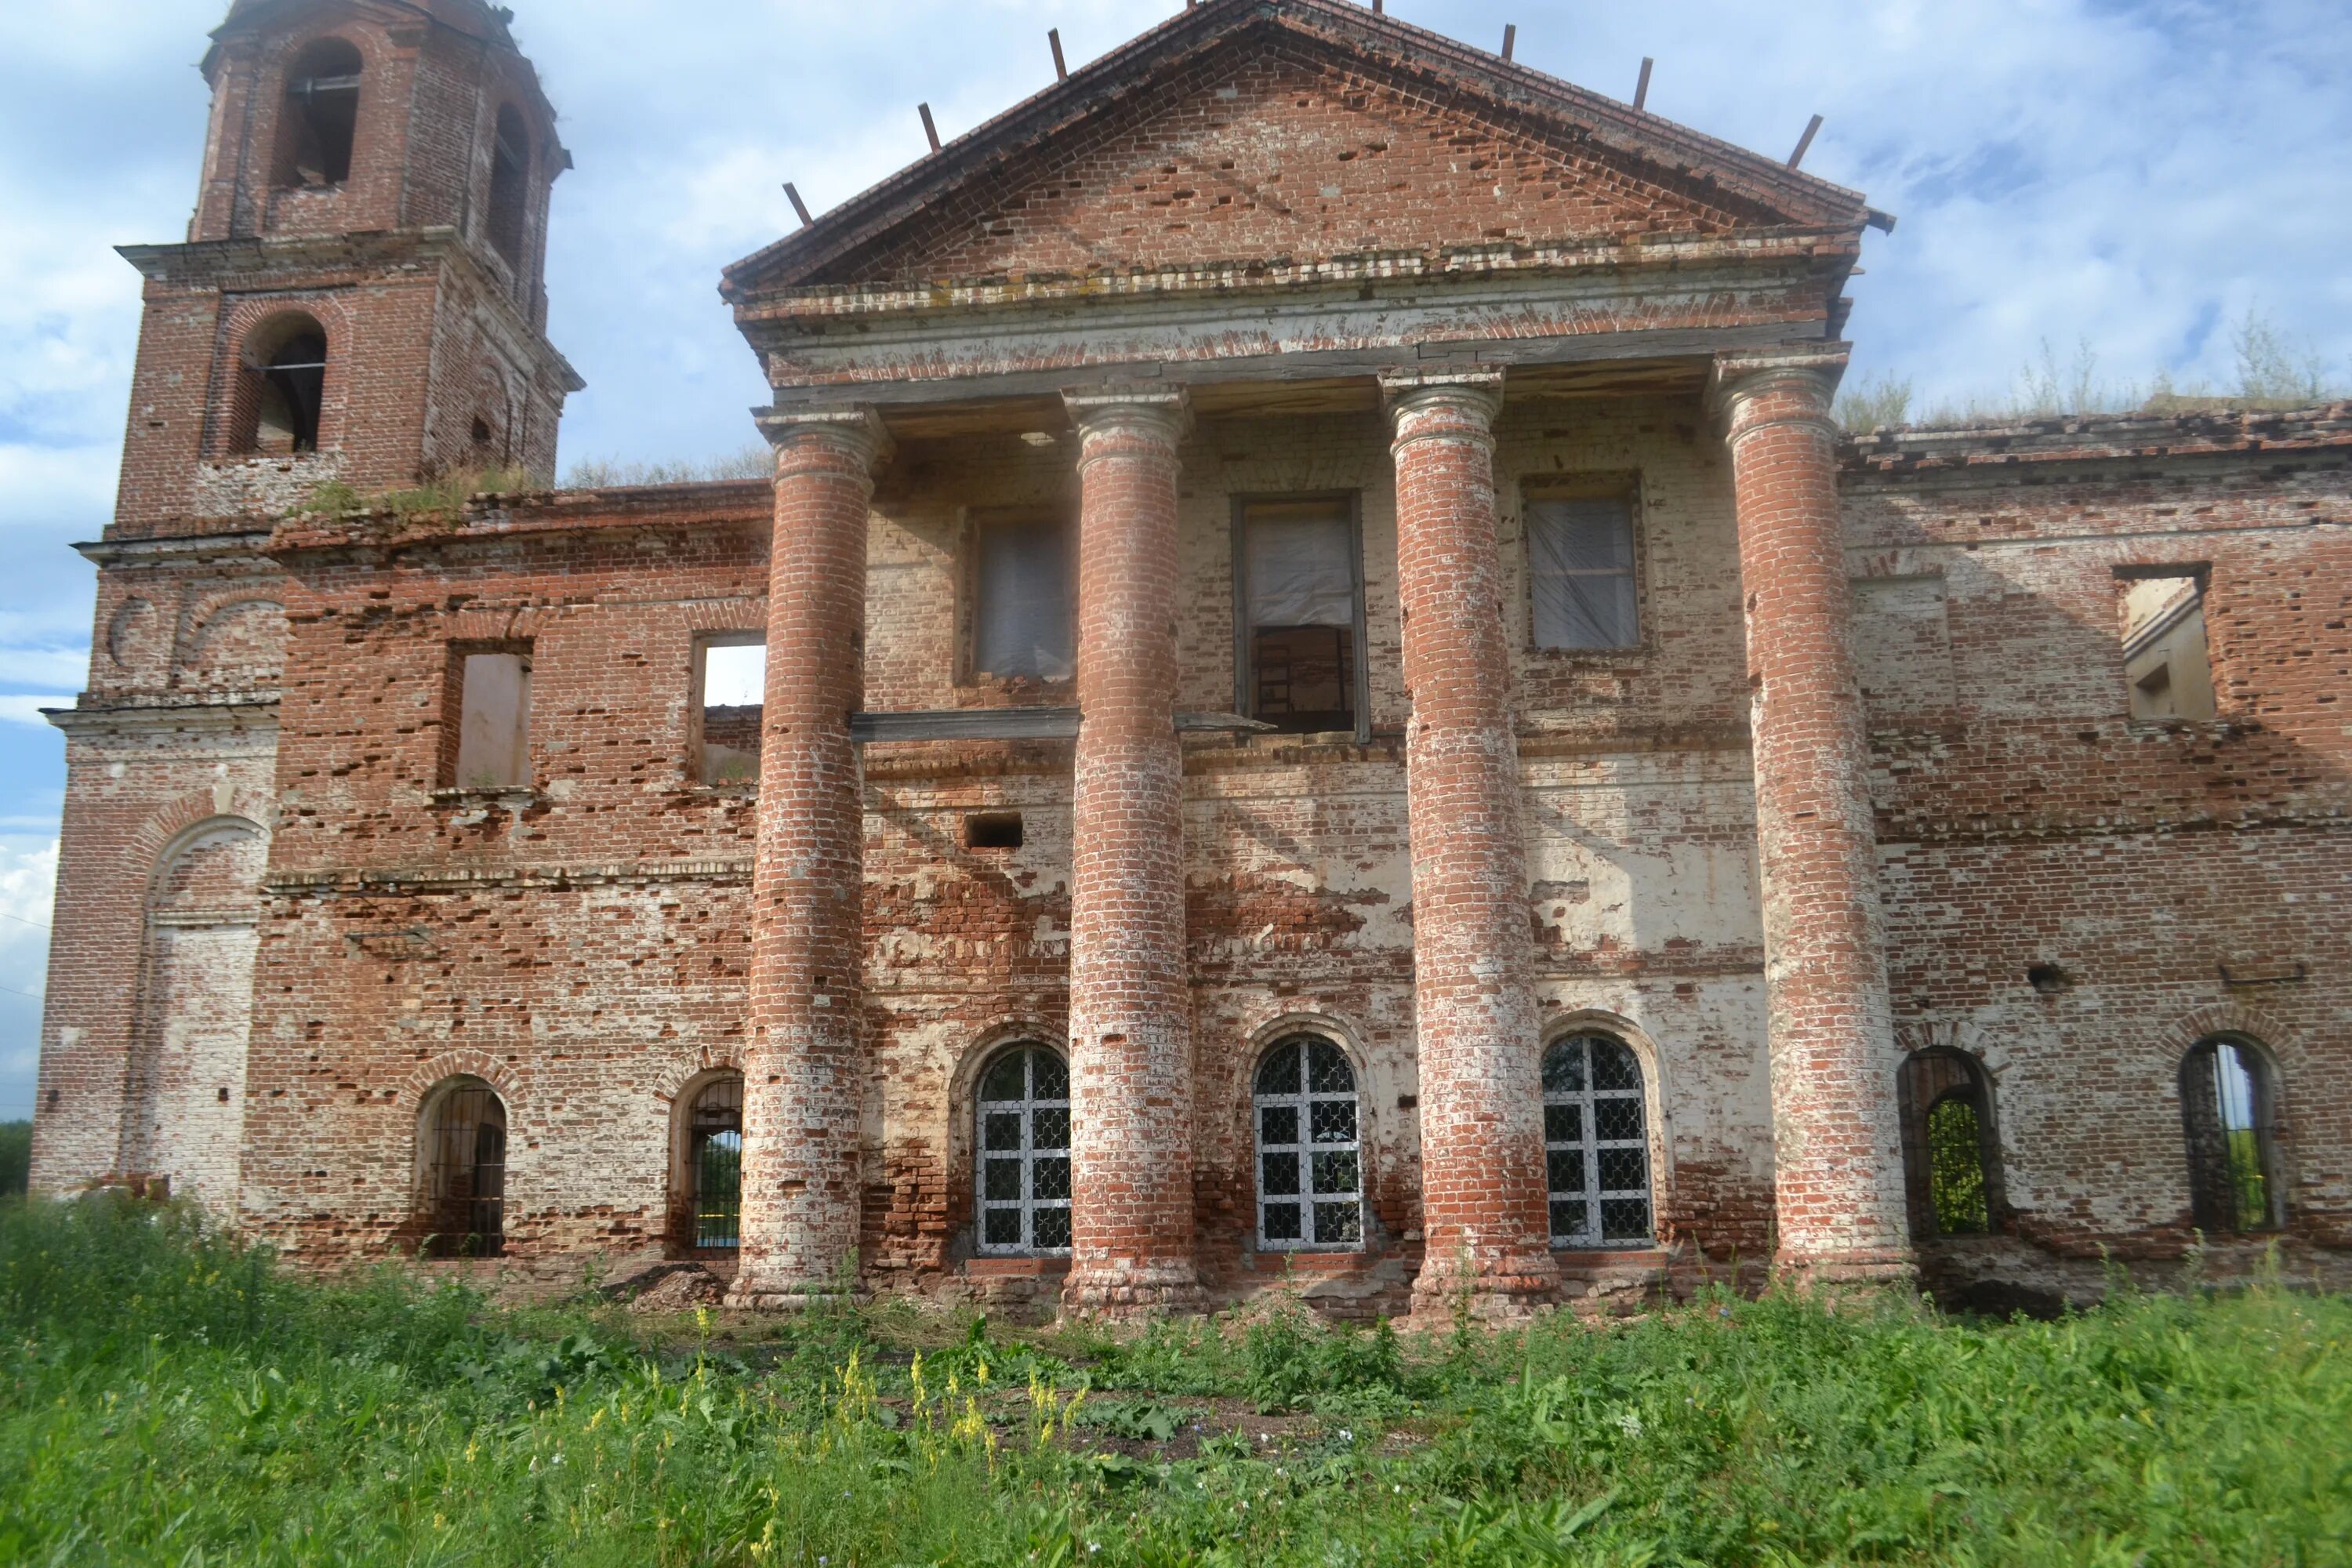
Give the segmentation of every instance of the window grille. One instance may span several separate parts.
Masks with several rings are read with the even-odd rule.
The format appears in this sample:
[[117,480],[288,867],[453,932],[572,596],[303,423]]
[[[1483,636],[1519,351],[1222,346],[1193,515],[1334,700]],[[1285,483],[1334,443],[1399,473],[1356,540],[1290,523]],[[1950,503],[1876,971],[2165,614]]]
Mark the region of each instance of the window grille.
[[2183,1061],[2181,1092],[2195,1223],[2202,1229],[2223,1234],[2267,1230],[2276,1224],[2273,1185],[2274,1157],[2272,1106],[2273,1096],[2264,1061],[2254,1050],[2229,1038],[2200,1041]]
[[2004,1208],[1990,1082],[1975,1058],[1955,1049],[1934,1047],[1915,1052],[1903,1062],[1897,1079],[1907,1204],[1914,1234],[1923,1238],[1990,1233]]
[[980,1251],[992,1256],[1066,1255],[1071,1246],[1071,1117],[1067,1066],[1056,1053],[1038,1044],[1022,1044],[1004,1050],[983,1073],[976,1107]]
[[690,1114],[688,1131],[688,1164],[693,1194],[693,1247],[698,1249],[731,1250],[740,1247],[742,1079],[730,1075],[709,1083],[697,1096]]
[[1338,1046],[1318,1036],[1296,1036],[1275,1044],[1260,1063],[1254,1092],[1257,1157],[1259,1245],[1273,1250],[1352,1249],[1363,1244],[1361,1160],[1357,1086],[1351,1065]]
[[503,1249],[503,1209],[507,1122],[504,1105],[491,1087],[478,1079],[458,1079],[432,1100],[426,1119],[426,1207],[430,1229],[426,1250],[431,1257],[497,1257]]
[[1604,1035],[1573,1035],[1557,1041],[1546,1052],[1542,1065],[1547,1166],[1552,1245],[1563,1247],[1649,1246],[1653,1238],[1652,1197],[1644,1089],[1640,1063],[1629,1047]]

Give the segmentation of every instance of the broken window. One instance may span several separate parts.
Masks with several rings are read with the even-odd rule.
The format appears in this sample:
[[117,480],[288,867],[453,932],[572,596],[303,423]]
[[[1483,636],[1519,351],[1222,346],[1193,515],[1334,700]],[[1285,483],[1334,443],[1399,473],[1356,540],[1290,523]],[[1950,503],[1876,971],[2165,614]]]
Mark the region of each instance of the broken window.
[[976,1099],[979,1245],[983,1254],[1016,1256],[1066,1254],[1071,1247],[1071,1116],[1068,1069],[1062,1058],[1045,1046],[1026,1042],[1005,1048],[986,1067]]
[[1578,1034],[1557,1040],[1546,1050],[1541,1066],[1551,1244],[1557,1247],[1647,1247],[1654,1239],[1645,1091],[1640,1061],[1627,1046],[1605,1035]]
[[1363,710],[1361,652],[1363,616],[1359,538],[1351,499],[1341,497],[1244,502],[1239,511],[1236,547],[1239,700],[1244,713],[1286,733],[1355,731]]
[[757,783],[759,775],[767,654],[763,639],[752,633],[716,637],[699,645],[696,675],[698,720],[698,776],[701,784],[713,786]]
[[1955,1049],[1933,1048],[1912,1053],[1898,1070],[1898,1100],[1907,1195],[1914,1236],[1923,1237],[1989,1234],[2000,1209],[1998,1152],[1989,1082],[1979,1062]]
[[446,1081],[427,1097],[421,1121],[423,1221],[428,1228],[424,1250],[435,1258],[495,1257],[503,1248],[503,1205],[507,1123],[505,1106],[489,1084],[477,1078],[460,1077]]
[[362,59],[358,47],[341,38],[325,38],[306,47],[289,68],[277,143],[272,183],[280,189],[324,188],[341,184],[350,178],[362,83]]
[[512,105],[501,107],[496,122],[488,224],[488,238],[509,266],[519,270],[524,266],[531,141],[522,116]]
[[1527,505],[1527,530],[1534,644],[1538,648],[1558,650],[1626,648],[1639,642],[1633,526],[1631,503],[1623,499],[1533,499]]
[[238,453],[277,457],[315,453],[319,444],[328,354],[326,331],[314,318],[299,312],[273,317],[247,336],[243,355],[236,448]]
[[1351,1064],[1337,1044],[1315,1035],[1298,1035],[1276,1043],[1262,1059],[1255,1079],[1253,1109],[1256,1125],[1258,1237],[1260,1247],[1276,1250],[1356,1248],[1363,1242],[1361,1157],[1357,1083]]
[[454,737],[445,732],[445,785],[469,790],[522,789],[530,784],[530,654],[527,647],[492,651],[451,650],[450,680],[455,689],[445,693],[445,713],[456,711],[459,721]]
[[1057,520],[1006,519],[982,521],[975,527],[972,590],[972,668],[976,676],[1009,680],[1066,681],[1074,676],[1071,551],[1068,527]]
[[691,1247],[698,1250],[733,1250],[740,1247],[743,1082],[740,1076],[731,1074],[709,1081],[694,1098],[688,1118],[687,1170],[691,1187]]
[[2195,1224],[2205,1231],[2227,1234],[2267,1230],[2276,1226],[2273,1110],[2275,1098],[2265,1058],[2248,1043],[2225,1037],[2200,1040],[2183,1061],[2180,1086]]
[[2123,592],[2124,654],[2130,717],[2144,720],[2211,720],[2217,712],[2208,653],[2201,573],[2135,574],[2126,579]]

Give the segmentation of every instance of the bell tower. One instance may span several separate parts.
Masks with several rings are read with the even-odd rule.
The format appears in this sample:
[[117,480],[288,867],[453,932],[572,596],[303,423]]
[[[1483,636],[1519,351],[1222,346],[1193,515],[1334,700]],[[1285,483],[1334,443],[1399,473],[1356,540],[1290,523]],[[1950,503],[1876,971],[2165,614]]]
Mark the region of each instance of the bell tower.
[[546,338],[545,246],[551,185],[571,162],[532,67],[514,45],[509,11],[470,0],[236,0],[202,63],[214,95],[197,204],[185,243],[123,247],[147,281],[115,535],[176,533],[188,521],[265,518],[298,509],[320,485],[337,480],[363,494],[461,469],[520,469],[551,483],[563,400],[583,384]]

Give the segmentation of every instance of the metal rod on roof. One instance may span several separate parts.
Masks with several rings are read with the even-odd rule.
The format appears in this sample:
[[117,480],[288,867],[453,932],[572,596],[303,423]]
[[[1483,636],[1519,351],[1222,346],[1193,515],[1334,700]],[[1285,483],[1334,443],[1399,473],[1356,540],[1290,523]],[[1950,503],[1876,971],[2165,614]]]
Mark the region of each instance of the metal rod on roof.
[[1062,44],[1057,28],[1050,28],[1048,34],[1049,41],[1058,80],[1066,79],[1068,73]]
[[1644,110],[1654,61],[1652,57],[1644,57],[1642,62],[1636,91],[1633,105],[1637,111]]
[[919,111],[932,153],[941,151],[942,143],[936,128],[931,110],[928,102],[919,104]]
[[1823,117],[1816,112],[1811,119],[1795,149],[1788,160],[1787,166],[1792,170],[1798,169],[1823,122]]
[[1501,53],[1501,59],[1509,63],[1514,58],[1517,28],[1515,24],[1507,24]]
[[813,223],[812,216],[793,182],[784,182],[783,189],[803,226],[810,226]]
[[1384,15],[1384,0],[1371,0],[1370,9],[1374,15]]

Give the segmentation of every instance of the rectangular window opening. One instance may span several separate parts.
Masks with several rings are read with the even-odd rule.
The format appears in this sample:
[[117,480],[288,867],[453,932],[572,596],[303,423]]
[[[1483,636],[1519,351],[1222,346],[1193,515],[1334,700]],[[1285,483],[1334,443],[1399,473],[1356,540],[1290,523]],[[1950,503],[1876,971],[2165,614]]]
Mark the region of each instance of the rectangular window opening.
[[1074,677],[1073,562],[1069,527],[1057,518],[1020,517],[984,520],[974,526],[971,668],[975,678],[1006,681],[1064,682]]
[[1020,812],[984,812],[967,815],[964,819],[964,843],[968,849],[1013,849],[1024,845],[1024,819]]
[[1633,509],[1629,499],[1555,497],[1529,499],[1526,510],[1533,640],[1539,650],[1629,649],[1639,645],[1638,604]]
[[2129,716],[2136,720],[2211,720],[2217,716],[2204,615],[2204,578],[2200,573],[2160,570],[2125,577],[2122,595],[2122,638]]
[[731,635],[707,639],[698,645],[696,676],[697,708],[696,765],[698,781],[705,786],[751,784],[758,782],[766,671],[765,641],[755,635]]
[[456,689],[446,694],[445,711],[455,710],[459,719],[455,737],[446,737],[445,785],[462,789],[487,790],[524,788],[530,785],[530,651],[526,644],[518,648],[486,651],[451,650],[450,683]]
[[1240,506],[1235,549],[1239,675],[1237,704],[1244,714],[1286,733],[1359,731],[1364,706],[1364,614],[1360,538],[1352,497],[1246,501]]

